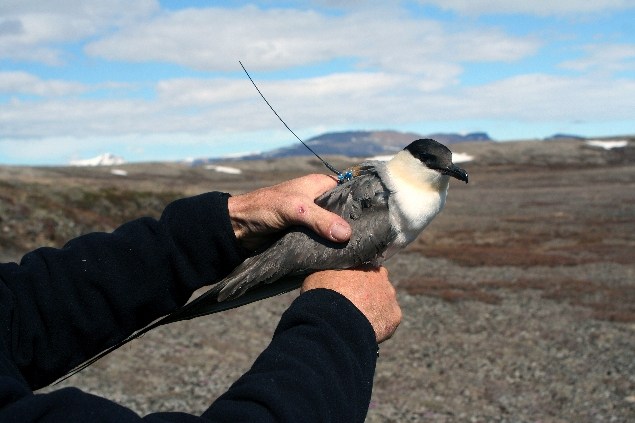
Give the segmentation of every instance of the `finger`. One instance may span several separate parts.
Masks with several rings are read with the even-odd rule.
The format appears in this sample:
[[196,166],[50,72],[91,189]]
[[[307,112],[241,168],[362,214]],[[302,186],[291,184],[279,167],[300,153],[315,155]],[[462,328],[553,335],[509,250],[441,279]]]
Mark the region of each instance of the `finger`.
[[305,194],[313,199],[316,198],[325,192],[334,188],[337,186],[337,179],[331,176],[320,174],[312,174],[299,178],[306,187]]
[[[313,230],[320,235],[337,242],[344,242],[349,240],[352,232],[350,225],[342,218],[335,214],[325,210],[320,207],[310,207],[314,208],[316,217],[314,221]],[[312,181],[312,190],[308,193],[314,198],[316,198],[325,192],[334,188],[337,186],[337,178],[325,175],[308,175],[314,177]]]
[[348,222],[339,216],[324,209],[314,204],[306,204],[304,212],[297,214],[298,219],[298,223],[308,227],[322,237],[337,242],[344,242],[350,239],[352,230]]
[[[299,224],[309,228],[322,237],[337,242],[347,241],[351,235],[351,227],[343,218],[316,205],[313,200],[325,192],[337,186],[336,178],[321,174],[311,174],[286,182],[284,189],[295,196],[287,198],[285,210],[280,210],[282,220],[292,224]],[[298,191],[303,193],[298,196]]]

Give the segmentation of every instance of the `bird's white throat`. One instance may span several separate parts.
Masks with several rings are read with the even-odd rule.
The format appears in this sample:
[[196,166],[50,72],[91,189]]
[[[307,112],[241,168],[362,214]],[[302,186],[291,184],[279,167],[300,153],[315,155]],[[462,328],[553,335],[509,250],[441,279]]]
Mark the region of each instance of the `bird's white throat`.
[[386,164],[387,178],[382,178],[391,191],[390,210],[393,225],[400,235],[395,243],[402,247],[414,240],[420,233],[444,207],[449,181],[449,176],[443,175],[438,171],[431,169],[414,157],[406,150],[400,152]]

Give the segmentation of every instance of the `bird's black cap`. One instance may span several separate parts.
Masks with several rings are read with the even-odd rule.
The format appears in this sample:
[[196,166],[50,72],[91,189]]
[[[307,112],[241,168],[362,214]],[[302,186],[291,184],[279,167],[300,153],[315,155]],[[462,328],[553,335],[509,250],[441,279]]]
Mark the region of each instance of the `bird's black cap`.
[[403,149],[408,151],[416,158],[426,165],[428,168],[433,169],[467,183],[468,181],[468,175],[465,170],[452,163],[452,152],[444,145],[432,139],[417,139]]

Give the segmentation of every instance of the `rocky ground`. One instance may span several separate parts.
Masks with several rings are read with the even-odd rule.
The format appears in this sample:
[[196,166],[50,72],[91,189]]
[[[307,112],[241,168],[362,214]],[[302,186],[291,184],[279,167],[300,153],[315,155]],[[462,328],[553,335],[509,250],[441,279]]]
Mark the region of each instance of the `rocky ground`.
[[[586,146],[579,141],[468,144],[455,146],[453,150],[473,154],[475,161],[463,164],[471,174],[469,186],[453,181],[446,209],[408,250],[388,263],[391,278],[397,287],[405,319],[392,340],[382,344],[368,422],[635,422],[635,163],[635,148],[633,140],[626,148],[607,151]],[[67,239],[87,231],[110,230],[126,220],[143,215],[157,216],[170,199],[214,189],[239,192],[308,172],[323,170],[315,159],[229,164],[245,170],[238,176],[175,164],[123,165],[129,176],[114,176],[109,168],[0,168],[0,259],[11,261],[38,245],[61,246]],[[160,410],[201,411],[247,369],[269,340],[280,315],[297,293],[292,293],[218,315],[160,328],[127,345],[62,384],[75,386],[115,400],[142,413]]]

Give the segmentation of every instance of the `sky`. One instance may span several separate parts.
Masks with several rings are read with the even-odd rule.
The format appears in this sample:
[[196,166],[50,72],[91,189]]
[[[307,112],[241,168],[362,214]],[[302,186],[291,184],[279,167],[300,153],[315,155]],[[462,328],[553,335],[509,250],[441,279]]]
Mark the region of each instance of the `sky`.
[[351,130],[394,130],[419,133],[484,131],[497,140],[540,139],[560,132],[590,137],[635,134],[635,0],[535,0],[529,1],[483,0],[342,1],[326,0],[287,1],[103,0],[96,2],[73,0],[1,0],[0,5],[0,164],[57,165],[110,152],[131,161],[179,160],[198,157],[213,157],[268,150],[296,142],[259,96],[239,65],[241,60],[265,96],[292,129],[305,140],[325,132]]

